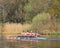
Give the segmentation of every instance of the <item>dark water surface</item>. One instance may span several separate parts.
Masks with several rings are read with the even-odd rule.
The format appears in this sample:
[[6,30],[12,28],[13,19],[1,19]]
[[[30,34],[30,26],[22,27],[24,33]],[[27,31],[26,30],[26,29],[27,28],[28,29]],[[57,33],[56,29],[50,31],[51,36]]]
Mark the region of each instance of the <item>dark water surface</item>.
[[52,41],[46,40],[48,41],[44,40],[46,41],[42,40],[44,41],[40,40],[42,41],[22,41],[16,40],[18,41],[7,41],[7,45],[6,48],[60,48],[60,41]]
[[[20,40],[12,40],[0,39],[0,48],[60,48],[60,40],[33,40],[35,41],[29,40],[31,41],[25,40],[26,41],[22,40],[24,41]],[[44,37],[43,39],[45,39]],[[41,37],[41,39],[42,39],[42,38]],[[55,38],[54,37],[54,39],[55,39]]]

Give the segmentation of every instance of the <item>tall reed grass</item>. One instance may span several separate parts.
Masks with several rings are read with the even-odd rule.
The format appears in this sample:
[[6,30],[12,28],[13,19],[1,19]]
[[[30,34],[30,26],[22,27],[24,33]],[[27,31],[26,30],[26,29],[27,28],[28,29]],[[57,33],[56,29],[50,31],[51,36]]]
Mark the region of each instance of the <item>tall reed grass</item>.
[[[4,31],[4,35],[6,36],[10,36],[14,35],[12,36],[20,35],[21,32],[29,30],[31,27],[31,25],[29,24],[25,24],[23,25],[19,23],[5,23],[3,28],[2,28]],[[0,29],[0,31],[1,31],[1,30]]]

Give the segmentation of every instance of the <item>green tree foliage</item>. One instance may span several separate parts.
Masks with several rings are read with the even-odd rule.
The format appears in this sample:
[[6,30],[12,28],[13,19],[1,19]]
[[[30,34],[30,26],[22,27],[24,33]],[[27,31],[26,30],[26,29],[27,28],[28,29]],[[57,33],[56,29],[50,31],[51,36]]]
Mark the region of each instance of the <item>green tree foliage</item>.
[[22,23],[27,22],[31,22],[34,17],[38,14],[42,12],[49,12],[51,15],[52,21],[54,21],[54,17],[58,22],[60,19],[60,1],[58,0],[1,0],[4,2],[0,4],[4,5],[4,17],[5,15],[4,19],[5,17],[5,22],[13,22]]
[[46,1],[42,0],[28,0],[28,1],[27,5],[26,3],[24,8],[25,12],[25,16],[27,21],[32,21],[33,18],[38,14],[42,12],[46,12],[50,2],[50,0],[44,0]]
[[47,26],[46,22],[47,24],[48,22],[49,21],[51,16],[50,17],[49,13],[41,13],[39,14],[33,18],[32,23],[32,27],[33,31],[38,32],[44,31],[43,30],[44,25],[45,27],[45,29],[44,30],[49,27]]
[[56,17],[55,18],[58,23],[60,20],[60,1],[58,0],[53,0],[53,2],[51,4],[49,10],[48,8],[48,12],[52,15],[54,16],[52,17]]
[[27,4],[28,0],[4,0],[4,4],[3,2],[4,6],[4,8],[6,17],[5,18],[5,22],[10,22],[21,23],[25,22],[25,17],[24,13],[25,15],[24,8],[26,2]]
[[57,31],[57,24],[60,23],[60,1],[58,0],[51,0],[49,6],[47,10],[47,12],[49,12],[51,16],[50,23],[51,21],[51,31],[53,27],[54,28],[56,28],[53,30]]

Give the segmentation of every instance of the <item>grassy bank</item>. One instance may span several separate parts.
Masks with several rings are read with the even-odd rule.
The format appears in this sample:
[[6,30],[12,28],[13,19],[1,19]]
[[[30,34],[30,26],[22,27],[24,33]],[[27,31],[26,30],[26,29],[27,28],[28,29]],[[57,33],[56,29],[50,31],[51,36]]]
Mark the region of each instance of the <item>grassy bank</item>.
[[[29,30],[31,26],[30,24],[25,24],[23,25],[19,23],[18,24],[16,23],[5,23],[3,28],[2,28],[4,32],[4,35],[8,36],[13,35],[13,36],[18,35],[20,35],[21,32]],[[1,34],[1,30],[0,28],[0,32]],[[1,29],[1,25],[0,27]]]

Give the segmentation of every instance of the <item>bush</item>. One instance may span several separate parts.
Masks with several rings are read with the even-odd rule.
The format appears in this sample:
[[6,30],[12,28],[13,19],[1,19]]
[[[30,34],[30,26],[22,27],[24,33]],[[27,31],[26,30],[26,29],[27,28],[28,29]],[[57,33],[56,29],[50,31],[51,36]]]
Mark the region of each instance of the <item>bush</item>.
[[32,27],[31,27],[34,32],[42,32],[44,30],[48,30],[49,27],[47,27],[47,23],[49,22],[51,15],[50,17],[49,13],[41,13],[39,14],[33,18],[32,23]]

